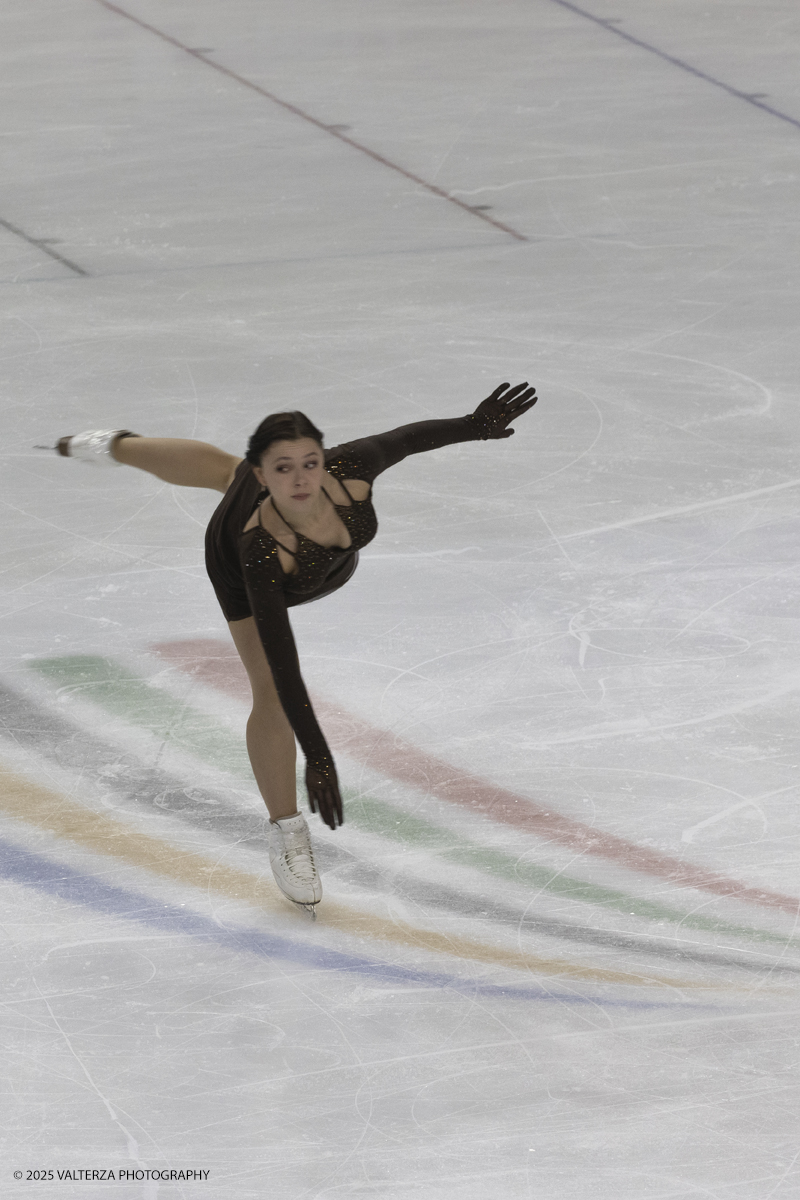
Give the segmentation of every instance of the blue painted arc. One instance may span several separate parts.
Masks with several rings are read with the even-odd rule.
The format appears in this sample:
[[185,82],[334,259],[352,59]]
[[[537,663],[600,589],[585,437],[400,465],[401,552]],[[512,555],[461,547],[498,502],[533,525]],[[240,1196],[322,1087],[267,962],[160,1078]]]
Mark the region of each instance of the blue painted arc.
[[479,996],[642,1010],[671,1009],[698,1011],[720,1011],[719,1006],[608,998],[553,991],[544,987],[530,988],[485,984],[444,973],[415,970],[345,953],[318,945],[303,943],[251,928],[223,928],[203,916],[155,900],[147,895],[108,884],[56,861],[24,849],[5,839],[0,839],[0,876],[66,902],[88,908],[107,916],[138,922],[161,931],[215,943],[231,951],[253,954],[266,959],[279,959],[317,970],[339,971],[364,976],[388,985],[421,984],[434,988],[451,990],[466,996]]

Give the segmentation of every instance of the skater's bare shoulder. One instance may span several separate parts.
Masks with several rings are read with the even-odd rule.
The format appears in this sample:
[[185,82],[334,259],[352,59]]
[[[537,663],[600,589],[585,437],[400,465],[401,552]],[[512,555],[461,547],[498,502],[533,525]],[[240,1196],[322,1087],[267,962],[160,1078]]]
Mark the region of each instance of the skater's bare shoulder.
[[341,506],[347,506],[353,501],[360,502],[368,498],[371,492],[371,487],[369,483],[360,479],[346,479],[342,480],[326,472],[326,486],[333,502]]

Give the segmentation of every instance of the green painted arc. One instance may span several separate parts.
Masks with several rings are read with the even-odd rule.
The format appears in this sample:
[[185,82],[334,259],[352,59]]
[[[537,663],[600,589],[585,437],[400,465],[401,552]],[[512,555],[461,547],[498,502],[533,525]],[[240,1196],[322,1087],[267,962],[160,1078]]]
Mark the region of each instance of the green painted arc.
[[[603,907],[653,921],[665,922],[698,931],[723,934],[785,946],[799,945],[800,941],[759,929],[680,911],[624,892],[565,875],[541,864],[476,844],[445,827],[373,798],[343,787],[347,820],[366,832],[409,846],[425,849],[455,863],[538,890],[544,890],[574,902]],[[100,656],[82,655],[30,660],[29,666],[50,682],[151,733],[176,747],[236,776],[253,781],[244,743],[207,715],[152,685],[111,659]]]
[[245,745],[211,717],[155,687],[115,662],[100,656],[82,655],[31,660],[29,665],[59,688],[81,700],[91,702],[107,712],[151,733],[177,749],[189,752],[234,775],[253,780]]
[[478,845],[444,828],[369,797],[359,795],[347,803],[347,819],[366,831],[406,844],[428,849],[453,862],[539,890],[545,890],[575,902],[607,908],[654,921],[667,922],[698,931],[718,933],[784,946],[800,946],[800,940],[713,918],[684,912],[640,898],[635,895],[562,874],[547,866]]

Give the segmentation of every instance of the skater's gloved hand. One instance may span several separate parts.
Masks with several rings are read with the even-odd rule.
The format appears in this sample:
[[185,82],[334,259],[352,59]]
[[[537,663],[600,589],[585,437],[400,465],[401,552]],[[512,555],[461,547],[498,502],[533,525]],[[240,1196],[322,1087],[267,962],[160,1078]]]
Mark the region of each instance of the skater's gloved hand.
[[508,438],[513,435],[514,430],[508,427],[512,421],[530,409],[537,401],[535,388],[529,387],[526,381],[513,387],[506,383],[502,384],[477,407],[471,418],[479,427],[481,440]]
[[324,822],[332,829],[343,823],[343,809],[336,770],[332,761],[322,767],[308,763],[306,767],[306,784],[310,808],[313,813],[318,812]]

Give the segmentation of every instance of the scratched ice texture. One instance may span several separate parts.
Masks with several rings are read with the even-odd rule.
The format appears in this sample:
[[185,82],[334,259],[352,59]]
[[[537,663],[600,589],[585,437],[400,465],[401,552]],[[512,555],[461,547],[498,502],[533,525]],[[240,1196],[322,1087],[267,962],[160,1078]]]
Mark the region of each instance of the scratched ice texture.
[[[5,0],[0,12],[3,178],[0,218],[3,456],[0,844],[2,867],[3,1197],[456,1200],[789,1200],[800,1187],[798,1076],[798,764],[800,760],[798,289],[800,202],[800,12],[794,0],[225,0]],[[303,668],[338,759],[349,817],[338,833],[313,825],[326,894],[316,924],[281,901],[268,870],[264,814],[245,757],[246,685],[202,565],[202,531],[217,498],[126,469],[101,471],[32,448],[87,428],[206,440],[238,454],[266,411],[302,408],[334,443],[422,418],[466,414],[500,381],[533,381],[542,399],[509,441],[459,445],[403,462],[375,487],[381,528],[350,584],[333,598],[292,612]]]

